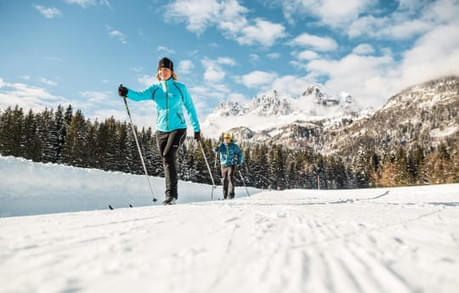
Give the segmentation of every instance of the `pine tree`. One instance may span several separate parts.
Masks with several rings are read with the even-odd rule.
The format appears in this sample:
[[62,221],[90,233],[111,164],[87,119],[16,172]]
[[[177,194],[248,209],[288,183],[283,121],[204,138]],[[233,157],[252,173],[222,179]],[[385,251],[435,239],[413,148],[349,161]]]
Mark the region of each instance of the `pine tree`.
[[73,116],[68,131],[63,149],[62,158],[61,156],[62,162],[74,166],[81,167],[85,167],[89,164],[85,160],[87,154],[85,149],[87,142],[87,136],[88,132],[87,125],[83,113],[78,109]]
[[36,119],[34,114],[31,108],[28,113],[24,119],[24,130],[22,134],[21,143],[24,147],[24,151],[23,154],[24,158],[33,160],[34,161],[39,161],[41,152],[41,143],[38,138],[36,134],[37,127],[35,119]]
[[400,147],[397,151],[395,158],[395,167],[396,177],[395,175],[397,185],[402,186],[408,185],[409,183],[413,181],[410,175],[410,173],[408,169],[408,162],[406,153],[404,148]]
[[2,142],[0,146],[0,150],[2,155],[7,156],[21,156],[23,153],[23,146],[21,145],[21,141],[23,129],[23,122],[24,116],[23,109],[16,105],[15,108],[8,107],[2,116],[1,125],[2,125],[0,134]]
[[54,115],[54,130],[53,128],[55,140],[53,147],[53,150],[54,156],[52,159],[53,164],[54,163],[59,162],[63,146],[65,142],[66,128],[66,124],[64,114],[64,108],[60,105],[59,105]]

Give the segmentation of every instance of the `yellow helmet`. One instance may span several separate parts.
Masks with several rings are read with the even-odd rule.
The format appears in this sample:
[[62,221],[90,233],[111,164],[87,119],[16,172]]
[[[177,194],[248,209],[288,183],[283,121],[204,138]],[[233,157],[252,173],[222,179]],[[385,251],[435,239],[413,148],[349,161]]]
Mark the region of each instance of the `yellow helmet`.
[[224,139],[227,138],[231,139],[231,137],[232,137],[230,133],[224,133],[223,137]]

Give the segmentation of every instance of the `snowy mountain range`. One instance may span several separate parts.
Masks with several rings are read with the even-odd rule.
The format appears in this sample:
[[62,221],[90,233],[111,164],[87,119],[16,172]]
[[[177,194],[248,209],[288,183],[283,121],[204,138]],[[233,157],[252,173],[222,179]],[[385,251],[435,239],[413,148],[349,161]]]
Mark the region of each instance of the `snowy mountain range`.
[[338,95],[331,95],[322,85],[312,85],[305,90],[301,96],[295,98],[279,95],[276,91],[256,97],[245,105],[229,101],[222,104],[211,114],[203,124],[205,131],[216,137],[223,131],[230,131],[238,141],[277,143],[293,148],[306,147],[322,153],[350,153],[361,147],[377,147],[381,153],[391,150],[399,146],[410,146],[416,143],[422,146],[430,147],[451,138],[457,139],[459,127],[458,115],[459,101],[459,77],[452,76],[434,80],[408,88],[390,98],[380,109],[373,111],[360,107],[358,102],[351,95],[344,92]]
[[[289,125],[298,121],[314,121],[347,117],[356,117],[361,114],[362,109],[358,102],[349,94],[344,92],[337,95],[330,94],[322,85],[315,84],[308,87],[299,97],[292,97],[279,94],[277,90],[263,94],[257,96],[247,103],[243,104],[229,100],[219,105],[207,118],[203,124],[207,136],[217,137],[224,131],[235,128],[248,129],[252,132],[261,132],[271,129],[278,129]],[[250,138],[245,136],[242,138]]]

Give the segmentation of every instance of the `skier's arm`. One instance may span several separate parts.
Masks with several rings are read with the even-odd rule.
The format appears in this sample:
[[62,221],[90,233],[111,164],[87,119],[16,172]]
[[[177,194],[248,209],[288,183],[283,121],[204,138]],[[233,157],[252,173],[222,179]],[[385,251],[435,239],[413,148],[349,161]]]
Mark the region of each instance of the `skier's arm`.
[[243,162],[243,154],[241,150],[238,146],[236,146],[237,150],[238,158],[238,165],[241,166]]
[[219,144],[214,150],[215,153],[217,153],[221,152],[221,148],[222,144]]
[[154,88],[158,85],[154,85],[142,91],[135,91],[128,88],[128,92],[126,97],[132,100],[137,101],[148,100],[152,99],[152,95]]
[[189,94],[186,87],[182,84],[180,84],[181,89],[184,97],[184,105],[187,112],[187,114],[190,119],[195,133],[200,131],[200,126],[196,111],[192,99]]

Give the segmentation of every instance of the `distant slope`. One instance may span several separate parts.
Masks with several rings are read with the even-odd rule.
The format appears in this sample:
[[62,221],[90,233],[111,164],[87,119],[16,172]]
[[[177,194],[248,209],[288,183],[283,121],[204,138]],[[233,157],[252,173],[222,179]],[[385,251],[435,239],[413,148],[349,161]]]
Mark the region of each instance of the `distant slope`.
[[[109,203],[114,207],[128,207],[130,203],[137,207],[141,206],[160,205],[164,197],[164,178],[150,177],[155,196],[159,199],[156,203],[152,203],[152,196],[147,184],[145,176],[128,174],[119,172],[109,172],[93,169],[86,169],[54,164],[35,163],[24,159],[0,156],[0,217],[28,215],[100,209],[107,209]],[[208,185],[179,181],[179,203],[202,201],[210,200],[212,187]],[[222,198],[222,190],[220,185],[214,192],[214,199]],[[236,188],[236,196],[246,196],[246,189]],[[250,188],[251,193],[256,193],[256,189]]]

